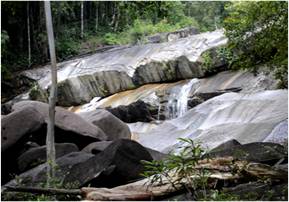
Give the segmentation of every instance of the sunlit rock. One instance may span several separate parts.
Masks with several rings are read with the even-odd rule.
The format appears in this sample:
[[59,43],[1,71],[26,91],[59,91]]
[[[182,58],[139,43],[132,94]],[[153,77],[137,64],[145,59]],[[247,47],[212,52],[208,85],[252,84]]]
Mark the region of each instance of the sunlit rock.
[[[203,33],[179,39],[174,41],[156,44],[150,44],[128,47],[118,48],[69,61],[58,64],[58,86],[59,90],[58,97],[58,103],[62,106],[68,106],[86,103],[95,97],[101,97],[113,94],[122,91],[135,88],[138,86],[149,83],[172,81],[200,77],[204,76],[203,65],[200,58],[202,53],[212,48],[227,44],[227,39],[224,35],[223,30],[215,30],[217,31]],[[51,83],[49,65],[38,69],[24,71],[22,74],[32,79],[37,80],[39,85],[44,91],[48,90]]]
[[177,138],[182,137],[187,138],[191,138],[199,142],[205,147],[211,149],[231,139],[235,139],[243,144],[253,142],[262,141],[268,137],[273,129],[282,121],[287,119],[288,101],[287,90],[277,90],[273,91],[265,91],[251,94],[235,93],[227,93],[213,98],[188,111],[185,115],[176,119],[165,121],[160,124],[149,124],[151,123],[129,125],[135,139],[145,146],[159,151],[166,152],[177,147]]
[[70,110],[77,112],[92,111],[96,108],[104,108],[109,107],[113,109],[122,106],[128,106],[128,108],[134,103],[138,101],[142,101],[153,108],[158,110],[158,114],[151,113],[152,117],[159,120],[174,118],[179,116],[189,109],[211,98],[227,92],[235,92],[250,93],[259,92],[265,90],[271,90],[276,88],[276,82],[273,80],[272,75],[266,75],[261,72],[255,76],[251,73],[246,71],[224,71],[213,76],[205,78],[199,79],[184,80],[172,83],[152,84],[148,84],[132,90],[121,92],[97,101],[94,100],[85,105],[72,108]]

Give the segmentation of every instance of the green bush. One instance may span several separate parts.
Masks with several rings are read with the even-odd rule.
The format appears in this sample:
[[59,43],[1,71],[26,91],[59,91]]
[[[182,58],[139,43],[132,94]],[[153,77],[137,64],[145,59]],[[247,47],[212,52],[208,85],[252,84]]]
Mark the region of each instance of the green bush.
[[57,57],[61,60],[62,60],[69,57],[73,56],[79,53],[80,45],[80,43],[72,39],[71,39],[67,38],[69,39],[60,40],[56,41],[56,49]]
[[194,18],[183,16],[178,23],[174,24],[170,24],[166,18],[162,20],[155,24],[148,20],[144,20],[136,19],[133,24],[132,26],[131,26],[125,31],[118,33],[108,33],[104,35],[104,40],[105,44],[113,45],[116,44],[120,45],[121,44],[132,44],[141,43],[145,42],[147,36],[149,36],[157,33],[172,32],[185,27],[193,26],[199,28],[198,24]]
[[104,35],[104,40],[105,44],[111,45],[120,44],[121,44],[121,40],[120,42],[119,37],[117,34],[113,33],[108,33]]
[[226,34],[229,39],[229,47],[234,55],[233,68],[249,69],[256,73],[257,70],[257,66],[268,65],[275,73],[276,79],[280,80],[280,87],[284,87],[287,88],[287,78],[288,72],[287,68],[288,64],[288,2],[274,1],[269,1],[267,2],[235,2],[229,5],[226,9],[228,12],[228,16],[224,22],[224,27],[226,31]]
[[194,18],[185,16],[176,24],[176,27],[181,28],[190,27],[194,27],[199,28],[199,24],[198,23]]

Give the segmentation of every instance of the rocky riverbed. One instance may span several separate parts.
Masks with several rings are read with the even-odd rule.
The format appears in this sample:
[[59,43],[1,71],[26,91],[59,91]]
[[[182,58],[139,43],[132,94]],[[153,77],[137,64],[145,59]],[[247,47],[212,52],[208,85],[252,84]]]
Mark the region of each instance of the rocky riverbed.
[[[215,52],[218,47],[223,47],[228,41],[221,30],[193,35],[167,42],[117,48],[59,64],[58,74],[59,78],[58,106],[56,110],[55,134],[57,165],[56,179],[61,183],[61,188],[81,190],[83,197],[89,200],[136,200],[165,199],[191,200],[180,186],[176,191],[166,182],[160,187],[152,187],[145,189],[143,184],[148,181],[141,175],[144,170],[143,160],[149,161],[166,159],[171,151],[177,153],[179,146],[184,146],[176,139],[181,138],[189,138],[201,145],[209,154],[213,161],[199,162],[210,172],[209,181],[216,183],[215,188],[210,187],[211,192],[216,190],[236,195],[239,199],[266,200],[287,200],[288,150],[288,90],[276,89],[276,83],[271,74],[263,68],[255,74],[247,71],[229,71],[224,58],[214,57],[210,67],[216,70],[216,74],[209,74],[204,63],[204,54]],[[47,167],[45,145],[46,130],[48,119],[48,105],[45,101],[50,84],[49,65],[42,68],[24,71],[22,75],[34,80],[37,85],[28,92],[2,105],[1,127],[2,175],[2,193],[11,198],[9,187],[41,187],[46,181],[46,171]],[[255,198],[245,197],[246,192],[255,192]],[[234,164],[237,168],[238,174],[233,176],[231,168]],[[169,188],[169,194],[165,191]]]

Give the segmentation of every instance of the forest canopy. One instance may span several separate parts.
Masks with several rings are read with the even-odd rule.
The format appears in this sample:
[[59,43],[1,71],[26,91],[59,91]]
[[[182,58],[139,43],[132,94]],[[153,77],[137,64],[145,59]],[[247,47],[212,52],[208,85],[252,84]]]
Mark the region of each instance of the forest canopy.
[[[265,63],[276,69],[275,73],[282,81],[281,86],[286,87],[287,81],[287,43],[287,19],[288,13],[286,1],[262,2],[217,2],[147,1],[128,2],[116,1],[85,1],[81,2],[53,1],[51,3],[56,45],[56,54],[59,62],[78,55],[93,52],[98,48],[107,45],[135,44],[144,42],[144,37],[161,32],[168,32],[191,26],[198,28],[201,32],[224,28],[230,41],[228,49],[233,68],[247,68],[255,70],[256,65]],[[1,3],[2,19],[1,41],[2,77],[6,80],[10,78],[13,72],[44,64],[49,61],[48,46],[45,25],[43,2],[19,2],[5,1]]]

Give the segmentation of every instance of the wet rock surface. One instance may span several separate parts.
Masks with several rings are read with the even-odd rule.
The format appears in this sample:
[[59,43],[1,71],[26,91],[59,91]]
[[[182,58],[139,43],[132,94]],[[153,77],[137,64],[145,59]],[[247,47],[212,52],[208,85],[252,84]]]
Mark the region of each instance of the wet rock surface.
[[[217,53],[227,42],[222,30],[198,34],[196,29],[185,29],[178,32],[155,35],[150,38],[151,44],[118,47],[82,57],[77,58],[58,64],[58,104],[70,107],[68,111],[60,107],[56,107],[55,135],[57,164],[56,177],[62,187],[71,189],[86,186],[90,187],[81,190],[95,190],[86,196],[86,200],[151,199],[152,193],[163,197],[171,183],[155,187],[150,191],[144,186],[141,174],[144,168],[141,160],[151,161],[165,159],[169,152],[183,146],[177,138],[189,138],[198,143],[208,152],[209,160],[198,161],[198,168],[210,171],[208,185],[221,192],[212,192],[215,197],[234,196],[241,200],[288,200],[287,178],[288,174],[288,90],[276,90],[276,82],[272,77],[272,73],[261,70],[255,74],[245,71],[226,71],[227,61]],[[38,99],[46,102],[47,93],[50,87],[50,66],[26,71],[22,75],[37,81],[36,87],[1,106],[2,112],[2,156],[1,183],[16,186],[21,182],[21,186],[41,186],[46,183],[47,171],[45,138],[47,133],[48,111],[48,104],[32,101],[22,101],[28,99]],[[164,199],[193,200],[197,199],[187,195],[181,190],[180,196]],[[207,57],[212,59],[209,66],[206,61]],[[85,104],[74,108],[73,105]],[[20,175],[13,179],[11,175]],[[203,189],[195,192],[202,193]]]
[[[194,80],[184,80],[173,83],[153,84],[148,84],[133,90],[121,92],[98,101],[93,100],[91,103],[80,106],[73,109],[76,113],[84,111],[92,111],[96,108],[111,108],[110,111],[118,110],[120,105],[122,110],[120,112],[125,111],[131,107],[130,105],[136,102],[139,103],[144,102],[147,106],[137,110],[140,110],[148,108],[150,113],[153,118],[162,120],[166,119],[170,119],[169,111],[177,111],[177,101],[182,98],[184,100],[184,95],[180,95],[182,90],[191,82],[191,89],[186,96],[187,103],[179,103],[182,105],[187,105],[187,109],[193,108],[207,100],[225,93],[231,92],[254,93],[270,89],[275,89],[276,86],[271,75],[265,75],[262,71],[256,76],[249,72],[243,71],[225,71],[209,77],[200,79],[193,79],[197,82],[192,82]],[[149,115],[147,112],[143,112],[144,116]],[[150,121],[146,118],[145,118],[142,122]],[[128,119],[132,120],[133,116]],[[123,115],[118,117],[125,117]],[[137,117],[136,120],[140,121]],[[123,107],[127,105],[127,108]],[[265,81],[267,82],[260,82]]]
[[264,142],[273,142],[282,144],[286,144],[286,143],[288,140],[288,119],[285,120],[281,122],[275,127],[274,128],[270,134],[262,141]]
[[[169,42],[157,44],[151,44],[122,48],[112,49],[105,52],[96,54],[78,59],[64,62],[59,64],[58,77],[58,103],[62,106],[68,106],[86,103],[95,97],[101,97],[113,94],[122,91],[135,88],[137,86],[149,83],[161,82],[200,77],[205,76],[202,67],[202,63],[198,61],[201,54],[205,51],[211,48],[223,45],[227,43],[227,39],[224,35],[222,30],[217,30],[213,32],[208,32],[184,38]],[[49,66],[34,70],[28,70],[22,73],[26,76],[37,81],[41,89],[45,91],[50,87],[50,81]]]
[[202,143],[205,148],[211,149],[231,139],[235,139],[243,144],[253,142],[261,142],[268,136],[275,126],[283,120],[287,118],[287,110],[288,106],[287,99],[287,90],[278,90],[274,91],[265,91],[253,94],[231,93],[227,93],[208,100],[185,113],[185,115],[176,119],[165,121],[159,124],[150,123],[142,126],[131,128],[131,130],[137,140],[145,146],[163,152],[167,152],[173,148],[178,147],[176,138],[181,137],[191,138]]

